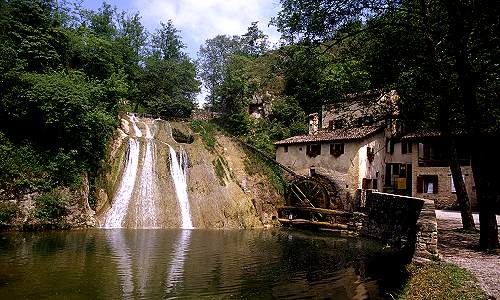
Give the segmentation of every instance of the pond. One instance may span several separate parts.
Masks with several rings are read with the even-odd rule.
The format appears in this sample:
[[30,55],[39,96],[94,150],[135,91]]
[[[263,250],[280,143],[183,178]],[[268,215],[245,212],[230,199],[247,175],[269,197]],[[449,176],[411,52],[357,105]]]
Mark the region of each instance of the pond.
[[296,231],[286,229],[252,230],[169,230],[93,229],[89,230],[26,233],[16,232],[0,233],[0,299],[278,299],[391,299],[390,293],[397,289],[402,275],[402,269],[396,254],[385,249],[382,244],[364,239],[335,237],[327,233]]

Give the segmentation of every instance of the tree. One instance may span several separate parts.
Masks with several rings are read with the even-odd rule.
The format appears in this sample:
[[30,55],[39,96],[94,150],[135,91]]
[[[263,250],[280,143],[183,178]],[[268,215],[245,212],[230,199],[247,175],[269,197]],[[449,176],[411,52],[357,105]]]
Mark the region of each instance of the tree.
[[207,100],[210,106],[215,108],[217,106],[216,102],[221,100],[216,97],[216,91],[224,81],[224,75],[231,59],[233,55],[238,55],[256,58],[264,54],[268,49],[268,41],[267,37],[258,27],[258,22],[252,22],[251,26],[249,26],[246,33],[240,37],[236,35],[231,37],[226,35],[219,35],[211,39],[206,40],[204,45],[199,48],[197,65],[200,71],[199,75],[203,82],[204,87],[208,92]]
[[146,111],[164,117],[188,117],[194,107],[194,103],[196,95],[199,91],[199,83],[196,79],[196,69],[194,64],[182,50],[185,47],[181,40],[177,30],[169,20],[167,24],[161,23],[161,28],[156,31],[153,35],[151,44],[148,50],[149,54],[144,60],[144,66],[139,77],[140,87],[139,85],[140,93],[138,104],[142,105]]
[[236,53],[238,48],[239,40],[237,36],[230,37],[226,35],[217,35],[216,37],[206,40],[204,45],[201,46],[198,55],[197,63],[199,70],[199,75],[202,80],[204,88],[208,91],[207,99],[206,99],[210,106],[214,106],[216,101],[215,94],[216,89],[224,80],[223,74],[228,61],[232,54]]

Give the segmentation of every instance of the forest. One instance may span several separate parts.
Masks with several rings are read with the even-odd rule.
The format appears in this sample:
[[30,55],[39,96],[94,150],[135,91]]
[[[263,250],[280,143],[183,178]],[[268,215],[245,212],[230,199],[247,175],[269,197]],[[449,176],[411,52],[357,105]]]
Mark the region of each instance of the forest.
[[[200,49],[196,61],[188,57],[180,33],[171,22],[161,23],[155,32],[146,32],[138,13],[121,12],[105,2],[97,12],[54,0],[2,0],[0,6],[0,197],[7,199],[17,194],[63,186],[77,185],[81,172],[96,173],[101,165],[120,113],[133,111],[168,118],[189,117],[201,85],[208,91],[204,108],[221,114],[218,124],[221,128],[273,156],[275,140],[306,133],[306,114],[320,111],[323,105],[342,101],[343,95],[374,89],[396,89],[401,97],[402,116],[406,129],[439,128],[450,142],[452,154],[456,149],[452,133],[462,132],[473,146],[472,161],[480,207],[482,248],[495,248],[498,242],[494,213],[499,194],[495,186],[499,164],[494,145],[500,126],[500,66],[495,58],[500,57],[500,7],[495,1],[438,0],[368,1],[280,0],[281,10],[271,22],[282,35],[280,46],[272,47],[257,22],[250,24],[246,33],[239,36],[220,35],[207,39]],[[269,109],[261,119],[251,119],[248,108],[256,100],[268,104]]]

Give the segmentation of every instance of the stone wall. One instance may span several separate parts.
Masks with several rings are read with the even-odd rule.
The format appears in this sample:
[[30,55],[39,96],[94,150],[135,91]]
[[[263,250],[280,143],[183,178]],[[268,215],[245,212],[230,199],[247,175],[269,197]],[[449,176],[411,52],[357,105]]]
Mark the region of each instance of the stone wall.
[[416,257],[430,258],[437,255],[437,224],[434,206],[434,202],[430,200],[370,191],[366,191],[366,199],[365,210],[367,217],[362,234],[366,236],[378,239],[407,250]]

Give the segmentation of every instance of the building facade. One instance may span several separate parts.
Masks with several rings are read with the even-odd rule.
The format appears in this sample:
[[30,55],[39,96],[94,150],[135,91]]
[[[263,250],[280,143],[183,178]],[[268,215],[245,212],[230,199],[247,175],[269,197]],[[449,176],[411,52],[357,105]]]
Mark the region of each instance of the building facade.
[[[406,195],[434,200],[437,209],[457,209],[458,205],[451,173],[446,155],[446,149],[437,131],[420,131],[404,135],[398,120],[397,95],[394,91],[385,92],[374,91],[362,93],[360,97],[351,95],[340,104],[323,108],[321,125],[318,114],[309,114],[309,134],[289,138],[276,143],[276,160],[302,175],[308,175],[311,168],[329,178],[343,194],[344,199],[355,197],[359,190],[370,189],[396,194]],[[470,165],[470,155],[465,151],[459,152],[464,181],[473,210],[477,205],[474,182]],[[459,149],[468,149],[464,143]]]

